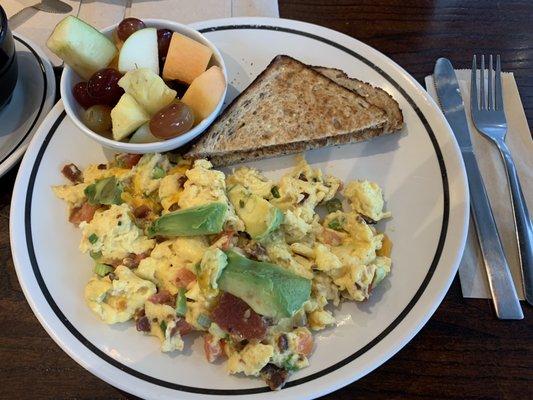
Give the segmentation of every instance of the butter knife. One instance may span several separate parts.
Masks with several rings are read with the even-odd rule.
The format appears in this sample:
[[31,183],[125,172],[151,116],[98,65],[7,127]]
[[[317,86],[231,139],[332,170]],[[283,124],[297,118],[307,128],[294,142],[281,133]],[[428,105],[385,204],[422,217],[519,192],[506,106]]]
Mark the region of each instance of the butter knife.
[[462,97],[453,67],[450,61],[444,58],[439,58],[435,64],[434,73],[434,81],[439,101],[443,112],[454,133],[462,154],[468,179],[470,193],[471,209],[484,264],[487,274],[496,314],[499,319],[523,319],[523,314],[495,222],[489,201],[473,150]]

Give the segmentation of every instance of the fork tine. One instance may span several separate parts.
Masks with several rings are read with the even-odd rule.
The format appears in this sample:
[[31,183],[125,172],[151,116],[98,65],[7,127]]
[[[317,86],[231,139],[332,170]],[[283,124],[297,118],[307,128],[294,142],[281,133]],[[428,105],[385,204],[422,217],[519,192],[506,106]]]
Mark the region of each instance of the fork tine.
[[492,53],[489,57],[488,75],[487,80],[488,78],[488,92],[487,105],[487,109],[495,109],[495,107],[493,103],[493,85],[492,81],[493,77],[493,58]]
[[501,68],[500,55],[497,55],[496,59],[496,63],[495,86],[495,110],[503,110],[502,88],[501,77]]
[[485,109],[485,81],[484,77],[485,67],[485,58],[483,54],[481,57],[480,82],[480,109]]
[[479,108],[478,98],[477,85],[477,64],[476,55],[473,56],[473,57],[471,73],[471,105],[474,105],[476,110],[480,109]]

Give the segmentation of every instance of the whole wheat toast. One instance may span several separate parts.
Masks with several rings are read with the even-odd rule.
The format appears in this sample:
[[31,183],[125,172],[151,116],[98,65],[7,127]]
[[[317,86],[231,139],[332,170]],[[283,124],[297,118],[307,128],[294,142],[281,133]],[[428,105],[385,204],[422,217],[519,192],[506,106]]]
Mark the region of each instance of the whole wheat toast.
[[195,145],[185,154],[185,158],[208,158],[216,166],[299,152],[320,147],[356,142],[392,132],[389,128],[390,121],[385,111],[368,101],[356,91],[338,84],[323,74],[304,64],[286,55],[279,55],[273,59],[269,65],[224,111]]
[[381,88],[375,87],[370,84],[357,79],[349,77],[344,71],[335,68],[319,67],[314,67],[314,69],[339,84],[357,93],[370,103],[384,110],[388,119],[386,129],[390,131],[395,131],[401,129],[403,125],[403,115],[398,103],[393,99],[391,95]]

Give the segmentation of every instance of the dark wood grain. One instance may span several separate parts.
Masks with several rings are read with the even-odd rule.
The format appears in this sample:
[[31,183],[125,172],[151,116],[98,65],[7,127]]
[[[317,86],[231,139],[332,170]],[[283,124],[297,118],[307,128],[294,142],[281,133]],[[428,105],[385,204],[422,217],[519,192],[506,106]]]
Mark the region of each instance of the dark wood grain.
[[[320,24],[345,33],[369,44],[392,58],[420,81],[432,71],[435,60],[441,56],[449,57],[456,67],[468,67],[473,53],[498,53],[502,55],[505,69],[515,73],[530,126],[533,118],[533,1],[346,1],[281,0],[280,16]],[[449,292],[433,317],[415,338],[388,362],[367,376],[347,387],[324,398],[331,399],[533,399],[533,308],[524,305],[525,320],[516,322],[496,321],[489,300],[466,300],[462,298],[459,283],[455,279]],[[19,286],[11,258],[8,227],[10,198],[17,167],[0,179],[0,388],[0,399],[132,399],[89,373],[68,357],[49,337],[32,313]]]

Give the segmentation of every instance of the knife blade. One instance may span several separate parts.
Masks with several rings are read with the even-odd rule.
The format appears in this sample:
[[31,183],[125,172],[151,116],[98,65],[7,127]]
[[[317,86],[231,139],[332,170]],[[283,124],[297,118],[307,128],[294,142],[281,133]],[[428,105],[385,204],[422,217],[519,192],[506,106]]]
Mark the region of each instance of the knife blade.
[[434,73],[434,81],[437,94],[442,110],[455,136],[461,150],[468,179],[472,214],[484,265],[486,269],[496,314],[501,319],[523,319],[523,315],[507,261],[505,256],[490,204],[479,168],[474,154],[463,101],[453,66],[449,60],[444,58],[439,58],[435,64]]

